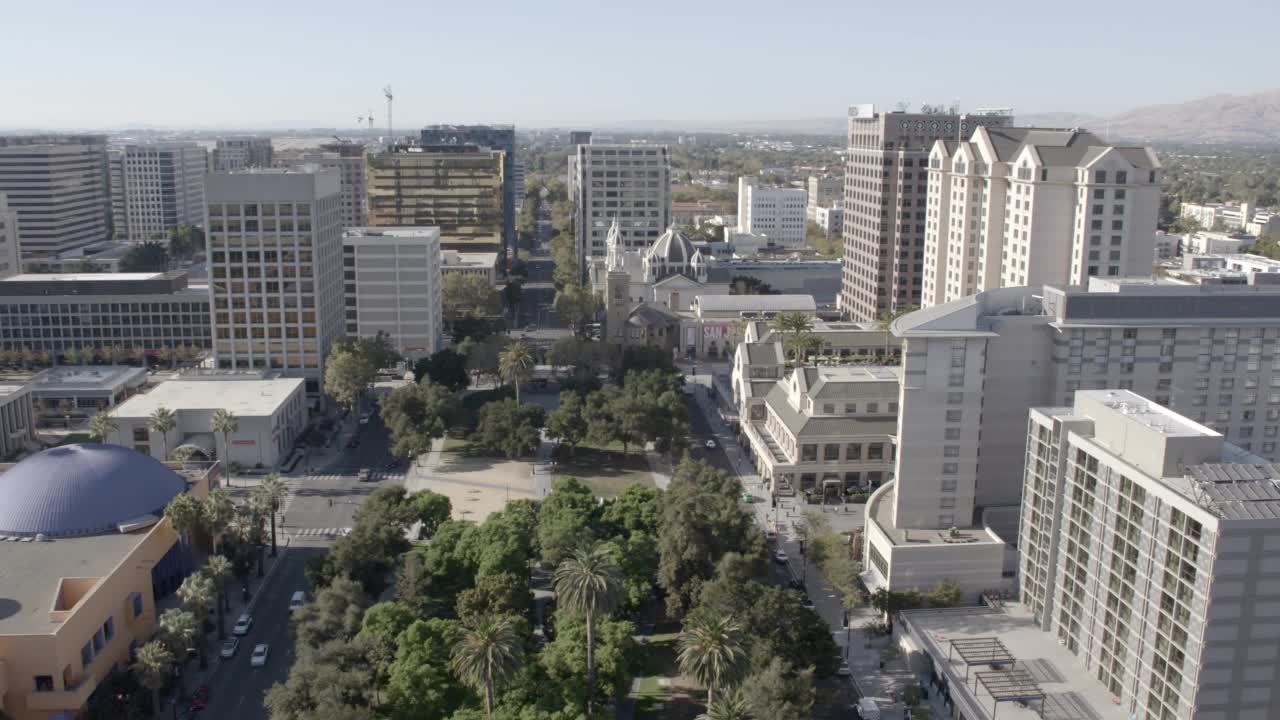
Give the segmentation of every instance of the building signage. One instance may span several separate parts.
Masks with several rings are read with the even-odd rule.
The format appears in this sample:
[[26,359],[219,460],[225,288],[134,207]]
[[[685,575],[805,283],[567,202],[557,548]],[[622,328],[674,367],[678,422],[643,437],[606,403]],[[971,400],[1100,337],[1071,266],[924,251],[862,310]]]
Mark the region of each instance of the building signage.
[[244,446],[249,446],[256,445],[256,440],[250,439],[243,439],[239,440],[233,440],[231,445]]

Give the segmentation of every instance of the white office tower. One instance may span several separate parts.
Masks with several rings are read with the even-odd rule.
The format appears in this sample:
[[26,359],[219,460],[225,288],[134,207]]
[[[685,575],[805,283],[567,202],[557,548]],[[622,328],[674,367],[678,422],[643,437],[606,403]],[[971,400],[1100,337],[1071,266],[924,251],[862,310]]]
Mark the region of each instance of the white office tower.
[[612,222],[617,221],[622,244],[627,250],[651,246],[671,223],[670,155],[666,145],[579,144],[571,147],[575,152],[573,167],[575,171],[574,191],[578,259],[580,272],[585,274],[590,258],[603,258],[607,253],[606,241]]
[[966,143],[943,138],[934,141],[929,157],[927,216],[921,305],[925,308],[998,287],[1063,283],[1082,284],[1090,277],[1148,276],[1152,271],[1154,234],[1160,202],[1161,166],[1152,148],[1113,146],[1085,131],[979,126]]
[[1092,278],[1088,288],[1047,286],[1002,288],[905,315],[891,329],[903,342],[903,380],[898,419],[898,449],[894,481],[874,493],[867,506],[867,582],[873,586],[928,588],[944,577],[953,577],[972,593],[1010,583],[1014,567],[1005,560],[1006,543],[1013,543],[1022,486],[1026,416],[1030,407],[1070,405],[1077,390],[1130,389],[1220,432],[1234,444],[1275,462],[1280,428],[1280,333],[1280,288],[1263,286],[1200,286],[1151,281]]
[[153,144],[130,144],[109,152],[109,165],[114,231],[118,240],[141,241],[162,237],[179,225],[204,225],[204,182],[208,161],[205,149],[194,143],[157,143]]
[[323,145],[320,152],[312,152],[303,154],[303,162],[336,169],[340,172],[342,203],[342,224],[346,229],[367,225],[367,211],[366,150],[363,144],[350,141],[338,141]]
[[1053,634],[1107,689],[1130,718],[1280,718],[1280,696],[1275,689],[1280,666],[1280,468],[1227,443],[1220,433],[1130,391],[1090,390],[1077,393],[1072,406],[1032,409],[1026,439],[1027,460],[1019,545],[1022,601],[1042,629]]
[[27,257],[51,255],[110,239],[111,206],[108,190],[106,135],[31,135],[27,136],[0,136],[0,193],[7,195],[10,208],[18,213],[20,249]]
[[305,378],[308,397],[319,398],[324,360],[333,344],[344,337],[342,270],[342,238],[339,172],[312,166],[210,174],[206,182],[210,296],[214,320],[214,358],[218,368],[280,370],[285,376]]
[[439,228],[433,227],[360,227],[347,229],[343,238],[344,268],[345,324],[347,337],[372,337],[385,332],[400,354],[413,361],[440,350],[442,331],[442,272]]
[[0,279],[18,274],[21,269],[19,254],[18,217],[17,212],[9,207],[6,194],[0,193]]
[[757,185],[758,177],[740,176],[738,182],[738,219],[737,232],[768,236],[771,244],[789,248],[802,247],[805,241],[806,190],[793,188],[763,187]]

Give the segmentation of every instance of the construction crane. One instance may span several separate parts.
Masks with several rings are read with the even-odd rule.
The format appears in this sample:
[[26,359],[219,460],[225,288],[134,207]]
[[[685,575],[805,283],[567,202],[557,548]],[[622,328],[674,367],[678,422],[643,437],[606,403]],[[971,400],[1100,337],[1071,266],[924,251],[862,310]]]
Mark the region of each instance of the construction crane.
[[358,115],[356,119],[357,119],[357,128],[359,129],[364,127],[365,123],[365,119],[366,119],[364,115]]
[[372,110],[370,109],[367,115],[368,126],[370,130],[372,130],[375,122],[375,118]]
[[387,112],[388,142],[393,138],[392,115],[393,92],[390,85],[386,85],[382,90],[386,99],[387,105]]

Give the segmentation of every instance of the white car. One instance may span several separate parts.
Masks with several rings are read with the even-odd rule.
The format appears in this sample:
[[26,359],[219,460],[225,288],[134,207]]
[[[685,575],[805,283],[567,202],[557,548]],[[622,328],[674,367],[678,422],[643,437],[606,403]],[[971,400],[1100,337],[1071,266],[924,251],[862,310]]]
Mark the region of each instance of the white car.
[[251,615],[246,613],[239,616],[233,628],[233,634],[237,636],[244,636],[250,631],[253,621]]
[[251,658],[251,667],[261,667],[265,665],[267,660],[269,648],[267,644],[257,644],[254,648]]
[[238,649],[239,642],[238,638],[233,637],[225,640],[221,647],[221,651],[220,654],[222,658],[230,658],[234,657]]
[[777,533],[772,529],[765,528],[764,534],[766,541],[771,543],[777,540]]
[[788,556],[785,550],[779,549],[773,553],[774,560],[780,564],[785,564],[788,560]]
[[716,444],[715,440],[711,439],[707,439],[704,444],[707,449],[716,449]]

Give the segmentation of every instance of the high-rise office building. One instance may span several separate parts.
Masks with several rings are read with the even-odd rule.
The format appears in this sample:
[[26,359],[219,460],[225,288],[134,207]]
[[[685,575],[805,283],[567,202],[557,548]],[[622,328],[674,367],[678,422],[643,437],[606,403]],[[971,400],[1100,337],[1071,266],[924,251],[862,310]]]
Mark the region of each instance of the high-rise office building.
[[514,202],[513,209],[514,213],[519,214],[523,208],[526,191],[526,169],[523,161],[517,159],[513,165],[514,178],[513,182],[514,190]]
[[406,227],[394,228],[359,227],[346,229],[343,240],[345,313],[347,337],[372,337],[385,332],[400,354],[412,361],[431,354],[439,350],[442,334],[442,258],[439,229]]
[[24,256],[48,255],[110,239],[111,226],[106,149],[106,137],[101,135],[34,135],[30,136],[0,136],[0,193],[7,195],[10,208],[18,214],[19,248]]
[[1026,416],[1030,407],[1071,405],[1078,390],[1132,390],[1220,433],[1235,445],[1273,462],[1280,458],[1280,362],[1273,359],[1280,351],[1280,288],[1273,286],[1208,286],[1094,277],[1087,287],[1033,286],[996,289],[906,315],[893,324],[893,333],[903,340],[903,388],[899,404],[896,479],[873,495],[867,507],[869,583],[900,587],[928,587],[944,577],[957,577],[970,592],[1001,585],[1005,543],[1012,543],[1022,490]]
[[319,152],[304,153],[303,162],[339,170],[341,183],[342,207],[342,222],[344,227],[359,227],[365,225],[367,216],[366,203],[366,149],[363,144],[350,141],[340,141],[322,145]]
[[929,153],[936,139],[966,137],[977,127],[1012,125],[1012,114],[993,112],[977,115],[961,115],[939,111],[915,113],[875,111],[872,105],[851,106],[848,123],[848,153],[844,183],[842,291],[838,302],[843,315],[856,321],[874,321],[882,311],[898,311],[921,304]]
[[439,227],[442,248],[468,252],[502,252],[504,225],[504,153],[499,150],[482,149],[474,145],[432,145],[426,146],[399,147],[390,152],[373,154],[368,157],[367,186],[368,225],[379,227]]
[[1081,284],[1093,276],[1114,277],[1150,275],[1154,256],[1153,240],[1160,201],[1161,166],[1151,148],[1114,146],[1085,131],[992,127],[978,127],[968,141],[937,139],[929,156],[928,197],[921,307],[928,307],[999,287],[1064,283]]
[[817,208],[830,208],[842,205],[844,199],[843,188],[843,177],[839,175],[811,175],[807,180],[807,189],[806,220],[816,220]]
[[16,211],[9,207],[6,195],[0,193],[0,279],[16,274],[21,271],[20,252],[18,230],[18,216]]
[[620,241],[625,250],[649,247],[671,225],[670,155],[666,145],[576,145],[574,195],[577,250],[580,271],[584,272],[590,257],[604,257],[607,253],[606,240],[613,221],[618,221]]
[[766,235],[772,245],[791,248],[804,246],[805,240],[805,224],[806,190],[802,189],[759,186],[757,177],[741,176],[738,181],[738,205],[737,232],[758,235]]
[[568,149],[566,186],[569,197],[576,198],[577,194],[576,188],[577,176],[577,145],[591,145],[592,131],[570,131],[568,138]]
[[217,139],[215,147],[210,156],[210,171],[215,172],[228,172],[250,168],[264,168],[271,167],[273,160],[273,148],[270,137],[260,136],[234,136]]
[[503,166],[502,170],[503,188],[503,246],[499,251],[504,258],[508,256],[513,258],[518,254],[515,241],[516,155],[516,145],[514,125],[432,125],[423,129],[420,134],[420,141],[423,146],[442,145],[474,145],[484,149],[501,151],[503,155]]
[[1130,391],[1090,390],[1077,393],[1072,406],[1031,409],[1026,438],[1027,463],[1019,548],[1022,601],[1040,628],[1054,635],[1107,689],[1131,719],[1277,717],[1276,677],[1280,669],[1280,564],[1274,558],[1280,547],[1280,468],[1227,443],[1219,433]]
[[322,391],[323,363],[332,345],[344,337],[342,267],[341,182],[338,171],[310,165],[298,167],[209,174],[206,185],[209,285],[214,327],[214,359],[218,368],[279,370],[289,377],[304,377],[309,397],[317,398]]
[[114,231],[119,240],[141,241],[163,236],[178,225],[202,225],[204,221],[204,179],[207,168],[207,152],[196,143],[157,143],[153,144],[131,144],[109,151],[109,165]]

